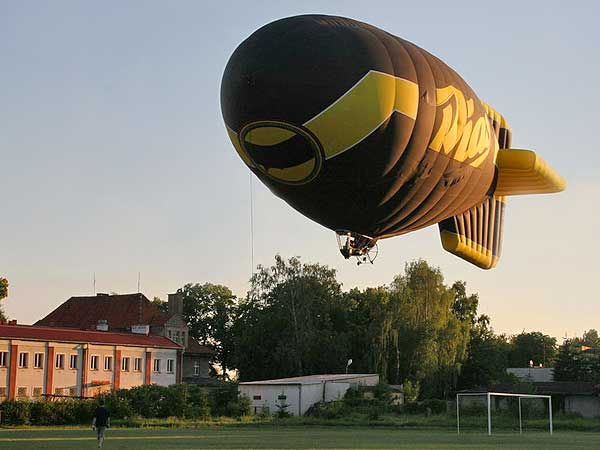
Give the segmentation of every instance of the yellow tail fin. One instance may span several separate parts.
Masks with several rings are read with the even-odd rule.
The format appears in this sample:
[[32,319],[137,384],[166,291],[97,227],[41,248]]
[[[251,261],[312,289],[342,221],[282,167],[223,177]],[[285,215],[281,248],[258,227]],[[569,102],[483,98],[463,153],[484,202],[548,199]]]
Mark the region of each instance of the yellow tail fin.
[[497,196],[552,193],[559,192],[565,189],[566,183],[565,179],[561,176],[547,163],[533,151],[529,150],[509,149],[502,149],[498,151],[496,163],[498,170],[498,175],[496,188],[494,194]]

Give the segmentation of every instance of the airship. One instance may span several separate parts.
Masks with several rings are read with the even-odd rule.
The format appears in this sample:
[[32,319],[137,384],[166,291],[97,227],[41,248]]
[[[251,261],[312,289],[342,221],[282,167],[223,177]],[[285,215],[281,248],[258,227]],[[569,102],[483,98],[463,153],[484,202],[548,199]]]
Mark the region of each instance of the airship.
[[379,241],[438,224],[443,249],[485,270],[495,267],[500,257],[506,201],[510,195],[556,193],[565,189],[566,181],[534,151],[512,147],[512,131],[505,117],[481,99],[457,73],[437,57],[407,41],[371,25],[347,18],[321,15],[303,15],[277,20],[257,30],[238,46],[226,65],[221,86],[221,107],[227,133],[242,161],[273,193],[308,218],[334,231],[343,257],[357,257],[359,262],[373,262]]

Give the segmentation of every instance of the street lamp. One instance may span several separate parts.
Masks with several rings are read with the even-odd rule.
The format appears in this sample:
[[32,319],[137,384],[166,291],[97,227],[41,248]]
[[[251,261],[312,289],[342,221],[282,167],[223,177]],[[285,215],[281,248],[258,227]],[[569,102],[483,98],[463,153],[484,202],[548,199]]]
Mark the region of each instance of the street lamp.
[[353,360],[351,359],[349,359],[346,366],[346,372],[344,373],[348,374],[348,369],[351,364],[352,364]]

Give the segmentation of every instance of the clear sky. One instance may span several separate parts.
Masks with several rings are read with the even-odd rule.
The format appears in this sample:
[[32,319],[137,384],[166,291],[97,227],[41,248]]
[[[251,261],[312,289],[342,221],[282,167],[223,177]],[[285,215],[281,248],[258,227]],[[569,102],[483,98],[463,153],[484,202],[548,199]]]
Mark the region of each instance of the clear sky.
[[440,57],[466,79],[479,96],[505,115],[514,129],[513,147],[535,149],[570,182],[563,194],[510,198],[506,214],[503,255],[497,269],[485,272],[443,251],[436,226],[380,243],[380,255],[373,267],[344,260],[337,250],[334,233],[301,216],[254,179],[255,220],[254,262],[269,265],[276,253],[334,266],[345,289],[388,284],[409,260],[420,257],[441,268],[448,282],[465,279],[470,290],[480,293],[480,310],[490,315],[496,331],[512,333],[535,329],[560,337],[600,327],[600,302],[597,285],[600,274],[599,212],[600,40],[598,2],[446,2],[357,1],[95,2],[0,1],[0,274],[11,280],[10,296],[3,305],[10,316],[30,324],[71,296],[91,294],[94,272],[99,292],[136,292],[139,271],[144,294],[164,298],[186,282],[221,282],[243,296],[251,273],[250,208],[250,174],[227,139],[219,106],[220,81],[226,62],[237,45],[257,28],[275,19],[302,13],[336,14],[365,21],[413,42]]

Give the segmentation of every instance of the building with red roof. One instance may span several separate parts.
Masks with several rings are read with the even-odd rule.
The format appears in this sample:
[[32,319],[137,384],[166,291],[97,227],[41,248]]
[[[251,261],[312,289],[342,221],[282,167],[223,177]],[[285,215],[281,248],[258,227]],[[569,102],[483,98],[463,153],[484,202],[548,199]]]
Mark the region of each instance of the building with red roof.
[[145,384],[168,385],[181,382],[183,345],[164,336],[138,333],[85,330],[70,328],[18,325],[13,321],[8,324],[0,324],[0,398],[4,399],[49,397],[56,396],[87,397],[113,389],[128,388]]
[[199,343],[189,335],[189,329],[183,317],[183,299],[177,294],[170,294],[168,300],[168,312],[163,312],[159,306],[141,293],[118,295],[98,294],[94,296],[79,296],[71,297],[43,318],[36,322],[34,326],[69,328],[84,330],[99,330],[126,333],[141,333],[150,336],[161,336],[183,345],[182,381],[189,383],[203,383],[210,378],[210,360],[214,353],[212,349]]

